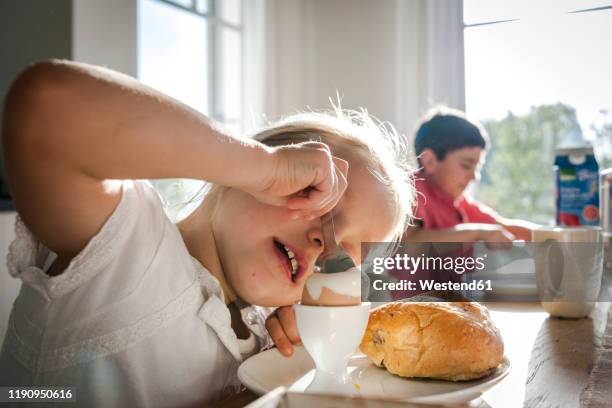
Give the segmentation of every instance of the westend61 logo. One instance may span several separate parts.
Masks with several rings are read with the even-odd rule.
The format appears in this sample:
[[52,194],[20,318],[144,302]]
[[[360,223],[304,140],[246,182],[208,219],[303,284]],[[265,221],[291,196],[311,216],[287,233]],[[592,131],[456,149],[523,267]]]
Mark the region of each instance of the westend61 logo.
[[395,256],[389,257],[374,257],[372,272],[375,274],[381,274],[387,271],[405,271],[414,274],[418,271],[428,271],[437,270],[452,271],[460,275],[466,272],[475,270],[480,271],[485,268],[484,257],[453,257],[427,256],[424,254],[415,257],[405,254],[396,254]]

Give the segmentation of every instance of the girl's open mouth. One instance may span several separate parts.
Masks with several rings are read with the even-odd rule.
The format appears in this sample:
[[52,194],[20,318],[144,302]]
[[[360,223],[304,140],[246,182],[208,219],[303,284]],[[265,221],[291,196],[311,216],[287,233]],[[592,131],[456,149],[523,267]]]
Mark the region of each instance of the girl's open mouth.
[[295,253],[289,249],[286,245],[276,239],[273,239],[274,247],[275,252],[281,264],[282,269],[286,272],[289,278],[292,282],[296,282],[301,273],[301,269],[300,264],[297,257]]

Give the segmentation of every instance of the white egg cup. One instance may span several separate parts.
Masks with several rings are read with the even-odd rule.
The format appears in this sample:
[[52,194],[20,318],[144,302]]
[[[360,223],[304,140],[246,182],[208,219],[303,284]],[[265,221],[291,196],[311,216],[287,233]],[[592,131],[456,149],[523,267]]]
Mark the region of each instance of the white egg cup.
[[306,392],[332,394],[356,394],[356,388],[350,381],[347,369],[348,362],[357,349],[361,341],[367,325],[370,307],[369,301],[353,306],[315,306],[296,304],[295,309],[297,325],[302,342],[304,346],[314,361],[316,366],[315,376],[311,384],[306,388]]

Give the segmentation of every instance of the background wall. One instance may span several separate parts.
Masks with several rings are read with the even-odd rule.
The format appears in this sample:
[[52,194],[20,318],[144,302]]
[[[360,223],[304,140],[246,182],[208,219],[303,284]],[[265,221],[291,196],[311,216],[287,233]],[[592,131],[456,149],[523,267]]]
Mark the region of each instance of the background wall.
[[[69,58],[71,54],[71,0],[59,0],[52,2],[25,0],[23,1],[0,1],[0,112],[2,112],[4,104],[4,97],[12,81],[21,70],[33,61],[50,57]],[[0,166],[0,209],[4,210],[13,207],[8,199],[8,188],[4,182],[3,171],[3,166]],[[0,154],[0,164],[3,159]]]
[[72,5],[73,18],[71,23],[72,29],[71,47],[73,60],[90,63],[105,66],[132,76],[136,77],[137,73],[137,0],[73,0]]
[[50,57],[65,58],[70,58],[72,54],[71,44],[72,28],[72,0],[56,0],[50,2],[31,0],[21,0],[19,1],[0,1],[0,16],[2,16],[0,27],[0,93],[3,97],[0,106],[3,106],[4,97],[13,79],[22,69],[33,61]]

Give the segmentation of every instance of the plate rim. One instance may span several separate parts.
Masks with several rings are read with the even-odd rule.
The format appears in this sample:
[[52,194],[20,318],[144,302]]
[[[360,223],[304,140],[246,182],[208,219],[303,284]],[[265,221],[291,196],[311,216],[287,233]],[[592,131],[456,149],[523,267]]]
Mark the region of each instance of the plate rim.
[[[446,399],[455,397],[459,397],[463,394],[471,390],[476,391],[477,396],[482,394],[496,385],[504,379],[511,371],[512,365],[507,355],[504,355],[499,367],[495,370],[503,370],[497,374],[490,374],[491,378],[483,382],[470,387],[433,395],[410,397],[412,398],[391,398],[397,402],[432,403],[440,403],[439,399],[442,398]],[[245,367],[248,361],[263,354],[269,354],[276,353],[282,356],[276,347],[274,347],[253,355],[242,362],[238,368],[237,375],[241,383],[248,389],[260,395],[264,395],[273,390],[268,390],[255,378],[248,374]],[[353,355],[363,354],[358,351]],[[412,381],[409,377],[404,379],[408,381]],[[489,385],[483,390],[480,389],[486,385]]]

